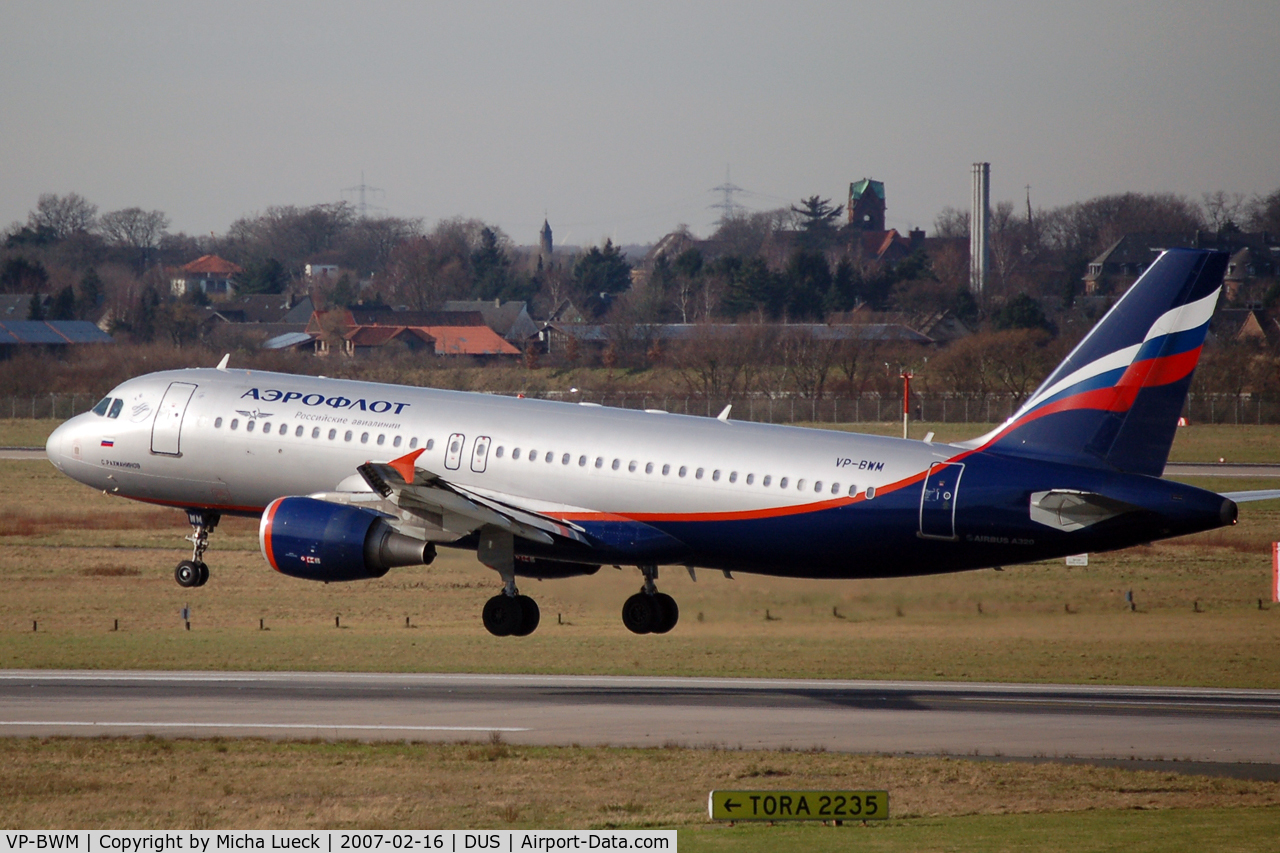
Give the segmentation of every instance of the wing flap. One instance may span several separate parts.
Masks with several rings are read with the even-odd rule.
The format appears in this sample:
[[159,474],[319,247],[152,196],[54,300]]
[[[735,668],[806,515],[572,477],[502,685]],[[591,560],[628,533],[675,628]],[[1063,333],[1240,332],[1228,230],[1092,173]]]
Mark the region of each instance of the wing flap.
[[446,530],[464,535],[486,525],[492,525],[525,539],[547,545],[554,544],[553,535],[590,545],[579,530],[540,513],[489,497],[483,496],[445,480],[435,473],[411,465],[415,458],[403,457],[388,463],[368,462],[358,467],[357,471],[373,491],[397,506],[420,516],[425,516]]

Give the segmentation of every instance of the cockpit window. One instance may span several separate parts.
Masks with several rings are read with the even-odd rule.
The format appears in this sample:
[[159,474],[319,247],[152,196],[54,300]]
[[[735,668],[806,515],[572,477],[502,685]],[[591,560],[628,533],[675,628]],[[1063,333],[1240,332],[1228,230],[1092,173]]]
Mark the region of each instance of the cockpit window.
[[113,419],[118,418],[123,408],[124,400],[119,397],[112,402],[108,415],[108,417]]
[[96,415],[101,416],[105,416],[113,399],[109,397],[105,397],[93,407],[91,411]]

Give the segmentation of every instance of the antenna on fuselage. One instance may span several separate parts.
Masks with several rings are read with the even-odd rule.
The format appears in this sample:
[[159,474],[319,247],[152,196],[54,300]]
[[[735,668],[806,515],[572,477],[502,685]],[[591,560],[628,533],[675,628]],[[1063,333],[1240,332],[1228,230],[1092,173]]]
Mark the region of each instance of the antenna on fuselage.
[[226,371],[229,361],[230,353],[226,353],[220,361],[216,367],[216,369],[222,371]]
[[723,422],[727,422],[732,408],[732,404],[728,404],[720,413],[717,417],[717,419]]

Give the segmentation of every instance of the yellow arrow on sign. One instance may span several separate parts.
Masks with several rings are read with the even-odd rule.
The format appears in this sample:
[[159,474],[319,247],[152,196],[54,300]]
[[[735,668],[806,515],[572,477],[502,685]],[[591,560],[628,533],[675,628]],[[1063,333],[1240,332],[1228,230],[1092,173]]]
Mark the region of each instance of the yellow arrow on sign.
[[880,820],[889,818],[888,791],[817,790],[799,791],[714,791],[710,792],[708,803],[709,817],[714,820]]

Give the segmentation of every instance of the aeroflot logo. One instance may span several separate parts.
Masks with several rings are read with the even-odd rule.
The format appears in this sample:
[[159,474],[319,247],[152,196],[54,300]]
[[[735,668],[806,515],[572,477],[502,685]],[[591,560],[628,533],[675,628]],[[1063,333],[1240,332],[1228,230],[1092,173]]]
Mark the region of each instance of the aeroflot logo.
[[242,395],[241,399],[249,398],[266,402],[279,402],[284,403],[295,402],[314,407],[327,406],[334,409],[342,409],[367,411],[377,413],[388,413],[399,414],[411,404],[406,402],[397,402],[382,400],[369,401],[365,399],[351,399],[341,396],[327,397],[321,393],[304,394],[299,392],[274,389],[265,389],[251,388]]

